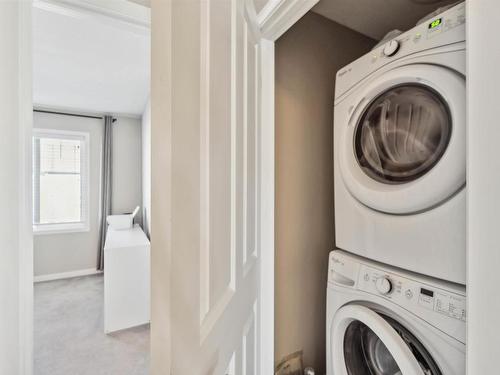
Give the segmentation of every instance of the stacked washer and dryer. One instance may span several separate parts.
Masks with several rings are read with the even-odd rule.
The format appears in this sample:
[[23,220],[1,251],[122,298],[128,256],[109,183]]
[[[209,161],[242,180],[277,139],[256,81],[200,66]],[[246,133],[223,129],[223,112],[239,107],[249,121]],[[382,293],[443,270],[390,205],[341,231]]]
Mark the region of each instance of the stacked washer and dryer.
[[465,4],[461,3],[403,33],[342,69],[337,74],[334,118],[335,230],[338,250],[331,252],[329,262],[327,321],[327,375],[465,375],[466,298],[465,289],[465,201],[466,159]]

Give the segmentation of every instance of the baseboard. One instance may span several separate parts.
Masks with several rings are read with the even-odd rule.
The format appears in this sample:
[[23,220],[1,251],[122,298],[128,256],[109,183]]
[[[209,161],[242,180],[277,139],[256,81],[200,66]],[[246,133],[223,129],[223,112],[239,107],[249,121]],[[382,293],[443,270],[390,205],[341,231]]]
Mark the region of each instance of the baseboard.
[[99,274],[103,272],[95,269],[96,268],[93,268],[89,269],[78,270],[67,272],[61,273],[51,274],[36,276],[34,278],[34,283],[54,280],[70,278]]

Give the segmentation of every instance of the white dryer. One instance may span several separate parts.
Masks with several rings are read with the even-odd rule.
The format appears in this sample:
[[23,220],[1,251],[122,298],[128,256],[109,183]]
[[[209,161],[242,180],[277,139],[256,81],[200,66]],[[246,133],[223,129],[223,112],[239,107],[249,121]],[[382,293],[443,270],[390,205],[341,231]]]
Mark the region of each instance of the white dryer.
[[334,251],[330,254],[327,299],[327,375],[464,375],[466,354],[466,301],[465,290],[463,286],[396,269],[340,251]]
[[340,70],[337,74],[334,125],[335,225],[337,247],[388,264],[457,283],[465,284],[465,202],[466,156],[465,5],[462,3],[403,34]]

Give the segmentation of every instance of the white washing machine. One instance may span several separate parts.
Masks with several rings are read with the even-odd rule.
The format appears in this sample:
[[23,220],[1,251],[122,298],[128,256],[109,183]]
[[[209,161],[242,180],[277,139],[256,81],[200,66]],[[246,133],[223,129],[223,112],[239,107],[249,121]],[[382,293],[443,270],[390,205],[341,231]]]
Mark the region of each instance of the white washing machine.
[[390,41],[337,72],[334,122],[335,226],[337,247],[362,256],[413,271],[465,285],[465,203],[466,157],[465,4],[454,7]]
[[342,251],[334,251],[330,254],[327,299],[327,375],[464,375],[466,354],[466,299],[464,286],[435,279],[390,267],[352,255]]

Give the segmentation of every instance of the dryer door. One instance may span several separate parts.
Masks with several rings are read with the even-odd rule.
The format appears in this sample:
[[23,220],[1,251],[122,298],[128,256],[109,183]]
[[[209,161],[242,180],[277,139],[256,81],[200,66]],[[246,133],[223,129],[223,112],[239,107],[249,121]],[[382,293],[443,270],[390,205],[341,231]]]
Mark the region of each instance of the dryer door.
[[332,328],[331,342],[332,352],[333,374],[338,375],[442,375],[437,365],[421,343],[417,340],[413,334],[396,321],[380,314],[364,306],[358,305],[347,305],[338,310],[334,317]]
[[465,186],[466,139],[465,116],[465,79],[460,74],[440,66],[416,64],[402,67],[384,73],[369,83],[356,99],[345,124],[337,125],[345,127],[342,132],[343,138],[337,142],[340,171],[346,186],[352,195],[363,204],[378,211],[394,214],[409,214],[427,210],[445,201]]

